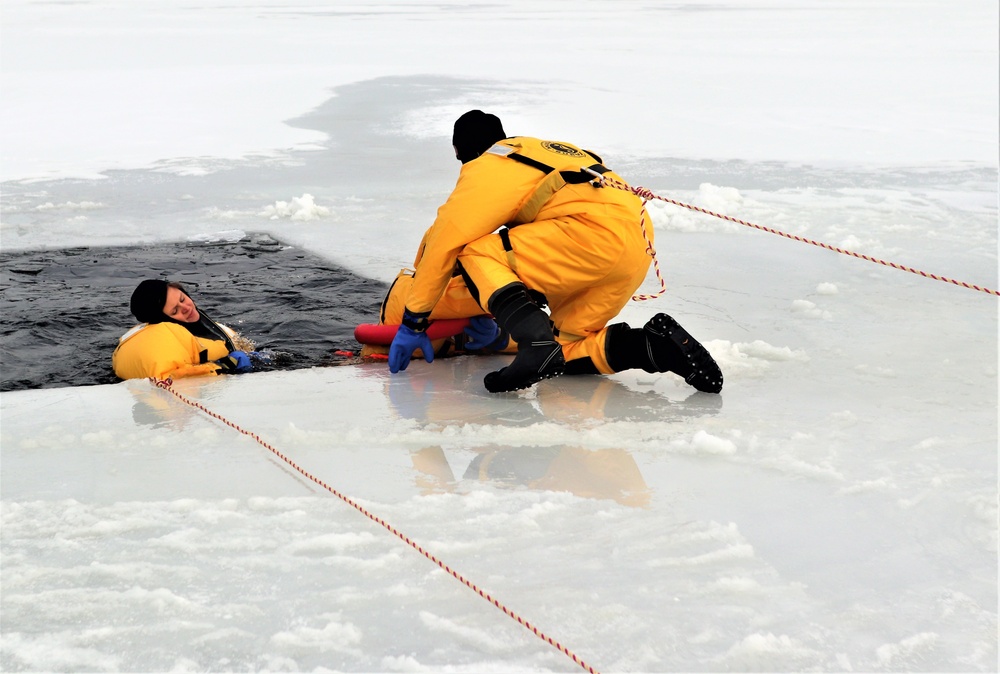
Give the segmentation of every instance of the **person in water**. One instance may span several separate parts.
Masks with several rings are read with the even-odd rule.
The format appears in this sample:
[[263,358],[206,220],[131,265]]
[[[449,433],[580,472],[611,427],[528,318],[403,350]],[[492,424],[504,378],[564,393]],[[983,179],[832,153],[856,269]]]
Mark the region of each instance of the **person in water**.
[[205,375],[249,373],[253,367],[246,349],[252,349],[252,345],[227,326],[215,322],[194,301],[181,284],[160,279],[142,280],[130,297],[130,311],[140,323],[122,336],[112,355],[112,364],[116,375],[122,379],[146,378],[169,379]]

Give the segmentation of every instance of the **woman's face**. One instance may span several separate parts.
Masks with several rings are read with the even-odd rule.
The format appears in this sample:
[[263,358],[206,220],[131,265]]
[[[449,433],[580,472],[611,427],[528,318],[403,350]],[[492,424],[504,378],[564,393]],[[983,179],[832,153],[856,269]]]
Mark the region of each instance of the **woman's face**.
[[165,304],[163,308],[163,313],[168,317],[175,320],[186,323],[190,323],[198,321],[200,316],[193,300],[182,291],[176,287],[168,286]]

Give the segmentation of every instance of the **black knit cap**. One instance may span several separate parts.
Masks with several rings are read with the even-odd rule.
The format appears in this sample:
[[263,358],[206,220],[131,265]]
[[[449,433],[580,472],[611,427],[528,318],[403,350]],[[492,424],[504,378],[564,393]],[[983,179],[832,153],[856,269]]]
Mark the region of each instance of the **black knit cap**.
[[167,295],[168,282],[160,279],[148,279],[142,281],[133,292],[130,301],[130,310],[137,320],[144,323],[158,323],[168,320],[163,311]]
[[477,110],[470,110],[457,119],[454,125],[453,142],[457,152],[458,159],[464,164],[478,157],[491,147],[494,143],[507,137],[500,120],[497,116]]

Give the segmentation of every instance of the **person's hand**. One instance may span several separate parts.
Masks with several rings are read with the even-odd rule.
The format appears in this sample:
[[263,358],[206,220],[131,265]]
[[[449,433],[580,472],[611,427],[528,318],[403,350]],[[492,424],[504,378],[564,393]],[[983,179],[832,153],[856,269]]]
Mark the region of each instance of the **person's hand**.
[[247,353],[240,351],[233,351],[227,357],[214,361],[221,366],[221,372],[228,374],[236,374],[250,372],[252,369],[252,363]]
[[494,319],[488,316],[476,316],[469,319],[469,325],[463,330],[467,338],[464,345],[465,349],[475,350],[487,348],[494,350],[503,349],[507,343],[507,336],[503,334]]
[[235,373],[244,373],[252,371],[252,364],[250,359],[246,352],[240,351],[233,351],[227,356],[235,362]]
[[424,331],[416,331],[405,325],[400,325],[390,347],[388,361],[391,374],[406,370],[415,350],[420,349],[428,363],[432,362],[434,356],[433,347],[429,338]]
[[415,351],[419,348],[423,353],[425,360],[429,363],[433,361],[434,355],[432,343],[425,332],[428,324],[426,316],[419,316],[411,314],[408,310],[404,310],[403,320],[390,346],[388,363],[392,374],[406,369]]

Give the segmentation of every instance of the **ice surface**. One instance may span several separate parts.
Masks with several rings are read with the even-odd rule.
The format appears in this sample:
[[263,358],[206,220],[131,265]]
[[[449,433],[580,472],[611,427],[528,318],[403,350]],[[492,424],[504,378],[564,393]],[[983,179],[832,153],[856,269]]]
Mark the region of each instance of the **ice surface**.
[[[658,203],[650,207],[669,293],[625,309],[620,319],[639,326],[655,311],[669,311],[711,350],[727,375],[722,396],[695,393],[675,376],[627,372],[607,378],[559,378],[521,395],[491,396],[480,382],[501,358],[416,362],[400,377],[374,364],[177,382],[177,391],[260,437],[299,466],[395,527],[601,671],[995,671],[997,664],[997,299]],[[383,282],[406,264],[458,171],[447,142],[451,120],[470,106],[500,112],[508,131],[563,138],[593,148],[629,180],[676,200],[964,281],[997,288],[997,13],[995,2],[744,3],[539,2],[339,4],[32,3],[3,3],[3,247],[21,249],[195,239],[262,230]],[[578,666],[389,533],[253,440],[141,380],[111,385],[2,394],[1,667],[7,671],[580,671]],[[659,288],[651,274],[641,292]]]

